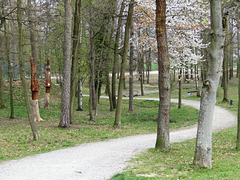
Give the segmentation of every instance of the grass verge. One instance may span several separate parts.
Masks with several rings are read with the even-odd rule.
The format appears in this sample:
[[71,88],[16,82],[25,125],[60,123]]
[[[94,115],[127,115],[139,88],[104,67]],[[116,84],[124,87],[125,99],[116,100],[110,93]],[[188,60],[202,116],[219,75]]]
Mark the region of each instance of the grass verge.
[[179,143],[174,143],[171,145],[172,149],[170,152],[162,152],[158,150],[154,149],[150,149],[144,153],[140,154],[131,160],[131,167],[128,167],[124,173],[114,176],[111,180],[119,180],[154,179],[154,180],[161,179],[200,179],[204,180],[209,179],[239,179],[240,175],[240,153],[235,148],[235,144],[236,128],[230,128],[230,129],[217,133],[213,135],[213,169],[197,168],[192,165],[193,161],[195,146],[195,139]]

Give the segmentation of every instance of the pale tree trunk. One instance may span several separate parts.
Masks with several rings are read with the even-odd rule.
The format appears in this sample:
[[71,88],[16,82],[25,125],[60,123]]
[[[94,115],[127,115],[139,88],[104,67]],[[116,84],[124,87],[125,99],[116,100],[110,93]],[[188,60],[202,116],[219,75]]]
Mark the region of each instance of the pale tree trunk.
[[195,80],[197,95],[197,97],[200,97],[200,93],[199,84],[199,79],[198,70],[198,66],[196,63],[195,68]]
[[181,75],[182,70],[181,69],[178,77],[179,87],[178,103],[178,109],[180,109],[182,104],[182,73]]
[[10,104],[11,110],[10,115],[10,119],[14,119],[14,113],[13,98],[13,76],[11,62],[10,58],[10,54],[9,39],[7,33],[7,26],[5,22],[4,25],[4,30],[5,30],[4,34],[5,38],[5,42],[6,56],[8,64],[9,76],[10,94]]
[[47,60],[46,70],[45,79],[45,86],[46,90],[45,95],[45,104],[44,108],[47,109],[49,108],[50,96],[51,81],[50,66],[49,57]]
[[116,96],[116,76],[118,64],[119,49],[118,51],[119,46],[120,32],[122,24],[122,18],[125,7],[125,0],[123,0],[121,6],[120,12],[119,14],[118,25],[116,35],[114,49],[114,60],[112,74],[112,94],[113,108],[116,109],[116,101],[117,103]]
[[78,85],[78,106],[77,111],[83,111],[83,105],[82,100],[83,102],[82,97],[82,81],[79,76]]
[[144,51],[142,48],[142,53],[140,57],[140,62],[139,60],[140,64],[140,82],[141,96],[144,96],[144,90],[143,86],[144,82]]
[[155,147],[162,150],[167,151],[171,150],[170,149],[169,127],[170,117],[170,75],[169,71],[170,67],[170,63],[168,51],[167,40],[166,17],[166,0],[156,0],[156,33],[157,37],[158,55],[158,68],[159,74],[158,78],[159,94],[159,109],[158,120],[157,135],[157,139]]
[[208,63],[209,67],[207,76],[203,84],[203,87],[201,101],[199,117],[197,134],[196,145],[195,149],[194,164],[201,167],[212,168],[212,126],[213,114],[216,101],[216,94],[219,82],[221,71],[222,65],[223,55],[224,35],[222,25],[221,1],[217,0],[210,0],[211,14],[211,33],[212,31],[211,40],[211,48],[210,52],[211,54],[210,59]]
[[134,51],[134,21],[132,17],[132,24],[130,32],[130,40],[131,38],[130,45],[130,51],[129,68],[129,110],[127,111],[132,112],[134,111],[133,102],[133,67]]
[[18,31],[18,56],[20,72],[21,82],[22,80],[23,91],[25,99],[27,109],[28,113],[28,117],[29,121],[33,134],[34,141],[39,139],[39,135],[35,124],[33,118],[33,113],[32,108],[30,104],[30,100],[28,94],[28,89],[27,84],[25,78],[24,66],[23,59],[23,40],[22,23],[22,5],[21,0],[17,0],[17,13]]
[[72,58],[71,77],[71,84],[70,103],[70,120],[71,124],[72,124],[74,120],[75,102],[75,97],[77,85],[77,70],[78,54],[78,50],[80,39],[81,30],[80,29],[81,15],[80,17],[81,9],[81,0],[76,0],[75,3],[74,23],[73,36],[73,41]]
[[70,84],[71,76],[70,78],[71,70],[71,36],[72,16],[72,12],[71,1],[67,0],[65,0],[64,6],[65,8],[65,21],[64,40],[64,48],[63,71],[63,81],[61,103],[62,104],[61,109],[61,116],[60,120],[59,127],[65,128],[69,128],[70,126]]
[[124,79],[126,68],[127,56],[128,52],[130,31],[132,19],[133,14],[134,0],[131,0],[129,7],[127,21],[125,29],[125,33],[124,46],[123,55],[122,59],[120,75],[118,91],[118,98],[116,110],[114,126],[116,128],[120,128],[121,126],[121,119],[122,105],[123,87],[124,83]]

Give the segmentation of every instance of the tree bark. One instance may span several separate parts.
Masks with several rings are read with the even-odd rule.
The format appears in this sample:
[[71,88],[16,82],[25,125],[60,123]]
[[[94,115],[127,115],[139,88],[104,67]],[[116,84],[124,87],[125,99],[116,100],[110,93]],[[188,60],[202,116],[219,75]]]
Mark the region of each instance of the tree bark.
[[178,109],[180,109],[182,104],[182,76],[181,71],[180,69],[180,73],[178,77],[179,86],[179,90],[178,103]]
[[112,74],[112,94],[113,108],[116,109],[117,100],[116,99],[116,75],[118,67],[118,63],[119,49],[118,51],[119,46],[120,32],[122,24],[122,18],[125,7],[125,0],[123,0],[121,6],[120,12],[119,14],[118,25],[115,39],[114,52],[114,60]]
[[225,37],[224,50],[223,67],[223,68],[222,85],[224,93],[224,96],[222,102],[229,102],[228,97],[228,71],[229,55],[230,39],[230,35],[228,25],[227,17],[225,17],[226,21],[226,27],[225,27],[226,29],[225,34],[226,32]]
[[36,44],[34,32],[34,25],[32,19],[32,10],[33,12],[31,2],[33,0],[28,0],[27,3],[28,7],[27,11],[29,24],[30,40],[31,48],[31,56],[33,57],[34,63],[35,65],[36,63]]
[[39,138],[39,136],[35,123],[34,124],[33,113],[32,108],[30,104],[30,100],[28,95],[28,91],[27,84],[25,78],[24,66],[23,59],[23,40],[22,23],[22,4],[21,0],[17,0],[17,14],[18,32],[18,58],[20,71],[20,75],[23,88],[23,91],[25,99],[27,109],[28,113],[28,117],[29,121],[33,134],[33,138],[34,140],[38,140]]
[[194,164],[201,167],[212,168],[212,127],[213,113],[216,101],[216,94],[219,82],[222,64],[223,54],[224,36],[222,24],[221,1],[217,0],[210,0],[211,14],[211,45],[211,57],[208,63],[209,67],[207,76],[203,84],[203,87],[201,101],[199,117],[197,134],[196,145],[195,149]]
[[238,29],[237,33],[238,41],[238,113],[237,128],[237,138],[236,149],[240,149],[240,12],[239,11],[238,16],[237,20],[238,18],[237,25]]
[[81,30],[80,31],[81,13],[81,0],[76,0],[75,3],[74,23],[73,35],[72,40],[73,38],[72,58],[71,77],[71,84],[70,103],[70,123],[72,124],[74,120],[75,102],[75,97],[77,85],[77,70],[78,54],[78,49],[80,40],[80,36]]
[[[10,90],[9,88],[10,96],[10,105],[11,109],[10,114],[10,119],[14,119],[14,112],[13,95],[13,78],[12,67],[10,57],[10,53],[9,40],[7,32],[7,26],[5,21],[4,26],[5,33],[4,31],[5,40],[5,43],[6,57],[8,64],[9,81],[9,86]],[[1,67],[1,63],[0,65]]]
[[129,68],[129,110],[127,111],[132,112],[134,111],[133,102],[133,67],[134,51],[134,42],[133,44],[134,38],[134,22],[132,17],[132,23],[130,33],[130,40],[131,38],[130,45],[130,51]]
[[170,66],[167,42],[166,18],[166,0],[156,0],[156,33],[157,37],[158,57],[158,68],[159,74],[158,78],[159,94],[159,111],[158,120],[157,135],[157,139],[155,147],[162,150],[167,151],[171,150],[170,149],[169,131],[170,113],[170,74],[169,72]]
[[125,29],[125,35],[124,44],[123,55],[122,59],[120,75],[118,91],[118,98],[116,110],[114,126],[116,128],[120,128],[121,126],[121,120],[122,102],[123,90],[125,73],[126,69],[127,56],[128,52],[129,42],[129,35],[132,19],[133,14],[134,0],[131,0],[129,7],[127,21]]
[[71,40],[72,12],[71,1],[67,0],[65,0],[64,6],[65,8],[65,20],[64,39],[64,50],[63,55],[64,53],[63,66],[63,87],[61,101],[62,106],[61,107],[61,116],[60,120],[59,127],[65,128],[69,128],[70,126],[70,84],[71,76],[70,78],[71,70],[71,59],[70,61],[71,53]]

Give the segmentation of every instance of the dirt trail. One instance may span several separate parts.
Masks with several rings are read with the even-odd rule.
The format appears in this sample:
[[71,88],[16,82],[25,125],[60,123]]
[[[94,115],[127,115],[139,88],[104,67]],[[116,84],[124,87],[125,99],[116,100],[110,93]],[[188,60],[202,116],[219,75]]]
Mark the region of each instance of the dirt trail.
[[[124,168],[128,165],[127,161],[131,159],[134,155],[155,146],[156,134],[150,134],[148,135],[141,135],[109,140],[102,142],[82,144],[76,147],[60,150],[28,157],[18,160],[7,161],[0,164],[0,180],[76,180],[80,180],[84,179],[89,180],[96,180],[109,179],[115,174],[123,171]],[[213,130],[214,132],[228,128],[236,125],[236,117],[224,109],[216,106],[214,111]],[[196,136],[197,127],[195,126],[194,126],[180,130],[175,130],[170,133],[170,138],[171,142],[178,142],[193,138]],[[199,109],[199,102],[186,100],[183,100],[183,104]],[[143,98],[150,100],[159,100],[154,98]],[[177,100],[172,100],[172,102],[177,102]],[[137,99],[144,99],[142,98],[134,98]]]

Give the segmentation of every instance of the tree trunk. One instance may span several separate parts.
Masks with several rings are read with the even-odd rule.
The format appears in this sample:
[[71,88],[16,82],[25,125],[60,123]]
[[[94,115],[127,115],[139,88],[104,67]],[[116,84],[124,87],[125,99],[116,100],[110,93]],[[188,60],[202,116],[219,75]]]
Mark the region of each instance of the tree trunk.
[[216,94],[219,82],[221,70],[222,65],[223,55],[224,35],[222,25],[221,1],[217,0],[210,0],[211,14],[211,33],[212,31],[211,40],[211,49],[210,53],[211,53],[210,59],[208,63],[209,67],[207,76],[203,84],[203,87],[201,101],[199,117],[197,135],[195,153],[194,160],[194,164],[201,167],[212,168],[212,127],[213,113],[216,101]]
[[37,58],[36,55],[36,44],[34,32],[34,25],[32,19],[32,13],[33,11],[31,3],[32,0],[28,0],[27,3],[28,7],[27,11],[29,24],[30,40],[31,48],[31,56],[33,57],[34,63],[35,65],[36,63]]
[[28,94],[28,89],[27,84],[25,78],[24,66],[23,59],[23,40],[22,23],[22,5],[21,0],[17,0],[17,13],[18,31],[18,56],[20,72],[21,82],[22,80],[23,91],[25,99],[27,109],[28,113],[28,117],[29,121],[33,134],[34,141],[39,139],[39,135],[35,124],[33,120],[33,113],[32,108],[30,104],[30,100]]
[[198,97],[202,96],[200,95],[199,82],[198,68],[198,66],[196,63],[195,68],[195,81],[197,94],[197,98]]
[[118,52],[119,54],[118,50],[119,46],[120,32],[122,24],[122,18],[125,7],[125,0],[123,0],[121,6],[120,12],[119,14],[118,25],[116,35],[114,49],[114,60],[112,74],[112,94],[113,108],[116,109],[116,101],[117,103],[116,98],[116,76],[118,64],[118,55],[119,57]]
[[71,37],[72,15],[72,10],[71,3],[69,0],[65,0],[64,6],[65,8],[65,19],[64,38],[64,50],[63,55],[64,53],[63,66],[63,84],[61,102],[62,106],[61,107],[61,116],[60,120],[59,127],[65,128],[69,128],[70,126],[70,84],[71,76],[70,78],[71,70],[71,59],[70,61],[71,53]]
[[129,68],[129,108],[128,112],[132,112],[134,111],[133,102],[133,68],[134,52],[134,21],[132,17],[132,22],[130,23],[132,23],[130,31],[130,40],[131,38],[130,45],[130,51]]
[[170,63],[168,51],[167,41],[166,18],[166,0],[156,0],[156,33],[157,37],[158,57],[158,68],[159,74],[158,78],[159,94],[159,111],[158,120],[157,135],[157,139],[155,147],[162,150],[167,151],[171,150],[170,149],[169,131],[170,113],[170,75],[169,71],[170,67]]
[[[10,54],[9,39],[7,33],[7,26],[5,21],[4,25],[4,29],[5,43],[6,56],[8,64],[9,79],[9,83],[10,89],[9,88],[10,96],[10,104],[11,110],[10,115],[10,119],[14,119],[14,113],[13,98],[13,78],[12,67],[10,58]],[[0,65],[1,67],[1,63]]]
[[126,68],[127,57],[129,44],[129,33],[131,25],[132,19],[133,14],[134,0],[131,0],[129,7],[127,21],[125,29],[125,34],[124,45],[122,61],[121,65],[121,69],[119,82],[118,93],[118,98],[116,110],[114,126],[116,128],[120,128],[121,126],[121,120],[122,102],[123,90],[124,80]]
[[222,102],[229,102],[228,97],[228,71],[229,55],[230,39],[230,35],[228,25],[227,17],[225,18],[227,22],[226,23],[227,26],[224,28],[226,28],[225,35],[226,39],[225,37],[224,49],[224,53],[223,66],[223,70],[222,85],[224,93],[224,96]]
[[80,29],[81,15],[80,17],[81,11],[81,0],[76,0],[75,3],[74,23],[73,35],[72,40],[73,38],[72,58],[71,77],[71,84],[70,103],[70,123],[72,124],[74,120],[75,102],[75,97],[77,85],[77,70],[78,54],[78,50],[80,39],[80,35],[81,31]]
[[[0,109],[6,109],[4,97],[5,97],[4,94],[4,84],[2,70],[2,59],[3,55],[1,53],[0,62],[0,94],[1,100],[0,105],[1,103]],[[2,42],[0,42],[0,52],[2,52]]]
[[179,90],[178,103],[178,109],[180,109],[182,104],[182,75],[180,70],[180,73],[178,77],[179,86]]
[[82,97],[82,82],[80,78],[79,77],[78,84],[78,106],[77,111],[83,111],[83,103],[82,100],[83,102]]
[[240,149],[240,12],[239,11],[238,16],[237,20],[238,18],[237,25],[238,29],[237,33],[238,41],[238,113],[237,128],[237,138],[236,149]]
[[89,16],[90,14],[90,21],[89,25],[90,31],[90,73],[91,71],[90,80],[90,85],[91,83],[90,90],[91,95],[92,101],[91,99],[92,105],[91,104],[92,108],[94,111],[96,108],[96,101],[95,84],[95,55],[94,38],[93,21],[93,9],[92,0],[90,2]]

